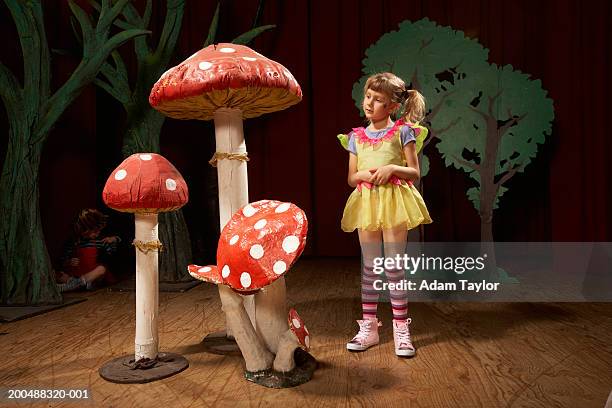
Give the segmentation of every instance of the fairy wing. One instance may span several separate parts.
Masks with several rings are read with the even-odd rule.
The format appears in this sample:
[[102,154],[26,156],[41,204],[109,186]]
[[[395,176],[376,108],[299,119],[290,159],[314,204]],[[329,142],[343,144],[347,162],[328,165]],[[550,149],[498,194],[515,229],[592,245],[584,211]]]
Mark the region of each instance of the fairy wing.
[[415,129],[416,137],[416,148],[417,154],[421,151],[425,140],[427,137],[429,132],[427,128],[416,123],[411,126]]
[[347,134],[338,134],[337,137],[340,143],[345,150],[349,150],[348,149],[349,138]]

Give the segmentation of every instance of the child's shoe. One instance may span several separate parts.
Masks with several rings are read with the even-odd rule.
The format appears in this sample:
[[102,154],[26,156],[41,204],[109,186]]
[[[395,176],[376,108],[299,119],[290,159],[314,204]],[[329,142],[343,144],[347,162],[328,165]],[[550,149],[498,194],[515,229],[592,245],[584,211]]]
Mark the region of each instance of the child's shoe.
[[410,357],[414,356],[416,352],[415,348],[412,343],[409,328],[409,324],[411,323],[411,319],[406,320],[393,320],[393,330],[394,336],[395,352],[397,356],[406,357]]
[[83,287],[86,286],[86,282],[81,278],[71,277],[67,282],[62,284],[58,284],[57,286],[60,292],[66,292],[78,289]]
[[360,327],[358,334],[349,342],[345,345],[347,349],[353,351],[362,351],[366,350],[370,347],[378,344],[379,342],[378,327],[382,325],[377,319],[366,319],[357,321]]

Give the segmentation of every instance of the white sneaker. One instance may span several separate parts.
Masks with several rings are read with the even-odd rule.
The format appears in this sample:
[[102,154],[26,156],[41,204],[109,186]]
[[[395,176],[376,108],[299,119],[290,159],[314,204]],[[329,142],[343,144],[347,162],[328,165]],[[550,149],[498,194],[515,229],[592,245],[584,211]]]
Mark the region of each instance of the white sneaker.
[[360,328],[358,333],[351,341],[346,344],[346,349],[353,351],[363,351],[379,343],[378,327],[382,325],[377,319],[365,319],[363,320],[357,320]]
[[411,319],[398,321],[399,320],[393,320],[393,330],[394,336],[395,352],[397,356],[406,357],[410,357],[414,356],[416,352],[415,348],[412,343],[409,328],[409,324],[411,323]]

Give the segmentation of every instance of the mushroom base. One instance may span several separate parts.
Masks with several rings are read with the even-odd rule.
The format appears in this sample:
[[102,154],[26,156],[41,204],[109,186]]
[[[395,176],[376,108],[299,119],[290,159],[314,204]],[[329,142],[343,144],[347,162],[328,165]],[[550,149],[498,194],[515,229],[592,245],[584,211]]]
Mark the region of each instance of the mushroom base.
[[294,353],[294,358],[296,365],[294,369],[288,372],[280,372],[270,369],[252,372],[253,371],[245,371],[245,378],[249,381],[270,388],[288,388],[297,386],[305,383],[311,380],[318,365],[314,357],[302,349],[297,348]]
[[123,384],[146,383],[166,378],[184,371],[189,365],[188,361],[183,356],[173,353],[159,353],[155,360],[151,360],[151,364],[144,368],[134,368],[134,355],[127,355],[112,360],[103,365],[99,370],[99,375],[106,380],[110,382]]

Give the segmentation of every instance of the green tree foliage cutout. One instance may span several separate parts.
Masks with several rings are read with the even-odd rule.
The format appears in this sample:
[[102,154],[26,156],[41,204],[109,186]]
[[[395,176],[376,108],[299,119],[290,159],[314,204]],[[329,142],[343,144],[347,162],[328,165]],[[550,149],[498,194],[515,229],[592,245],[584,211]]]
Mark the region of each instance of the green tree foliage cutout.
[[399,30],[385,34],[367,50],[362,77],[353,87],[353,96],[359,109],[364,82],[368,76],[376,72],[391,71],[404,79],[425,96],[429,110],[424,121],[430,126],[432,135],[438,142],[436,146],[447,167],[453,166],[467,173],[476,185],[466,192],[481,217],[481,242],[493,242],[492,222],[494,209],[499,205],[499,198],[508,188],[504,185],[518,172],[522,172],[536,155],[538,144],[542,144],[550,133],[554,114],[552,102],[538,80],[532,80],[528,75],[515,70],[510,65],[499,67],[487,62],[488,51],[475,40],[465,37],[462,32],[443,27],[427,19],[414,22],[406,21],[399,24]]
[[118,1],[112,5],[107,1],[103,1],[95,26],[81,8],[70,0],[69,5],[79,25],[83,40],[82,58],[68,80],[53,92],[51,88],[51,59],[45,31],[41,0],[4,0],[12,16],[19,36],[23,58],[23,83],[4,65],[0,63],[0,94],[6,110],[9,123],[8,147],[0,178],[0,264],[1,304],[34,304],[57,303],[62,299],[55,286],[51,265],[42,230],[39,207],[39,169],[42,150],[51,129],[58,119],[86,85],[93,81],[100,68],[111,52],[130,39],[149,33],[141,29],[127,29],[111,35],[110,28],[129,0]]
[[[136,79],[130,84],[127,70],[122,58],[118,51],[113,52],[110,59],[102,67],[95,83],[122,104],[127,114],[127,121],[122,148],[124,157],[139,152],[160,152],[160,136],[165,117],[149,105],[148,98],[153,85],[169,67],[181,29],[185,5],[185,0],[166,0],[166,14],[159,41],[155,44],[150,36],[137,38],[134,42],[134,51],[137,63]],[[182,210],[159,214],[159,236],[165,246],[160,255],[160,282],[176,282],[192,280],[184,267],[192,262],[191,244],[188,230]],[[122,18],[116,20],[114,24],[123,29],[149,29],[154,1],[148,0],[142,13],[131,3],[127,4],[122,13]],[[253,28],[232,41],[236,44],[247,44],[263,32],[275,27],[274,25],[256,26],[264,2],[260,2]],[[217,30],[220,4],[218,2],[204,46],[208,46],[214,42]],[[93,1],[95,9],[100,11],[100,6]]]

